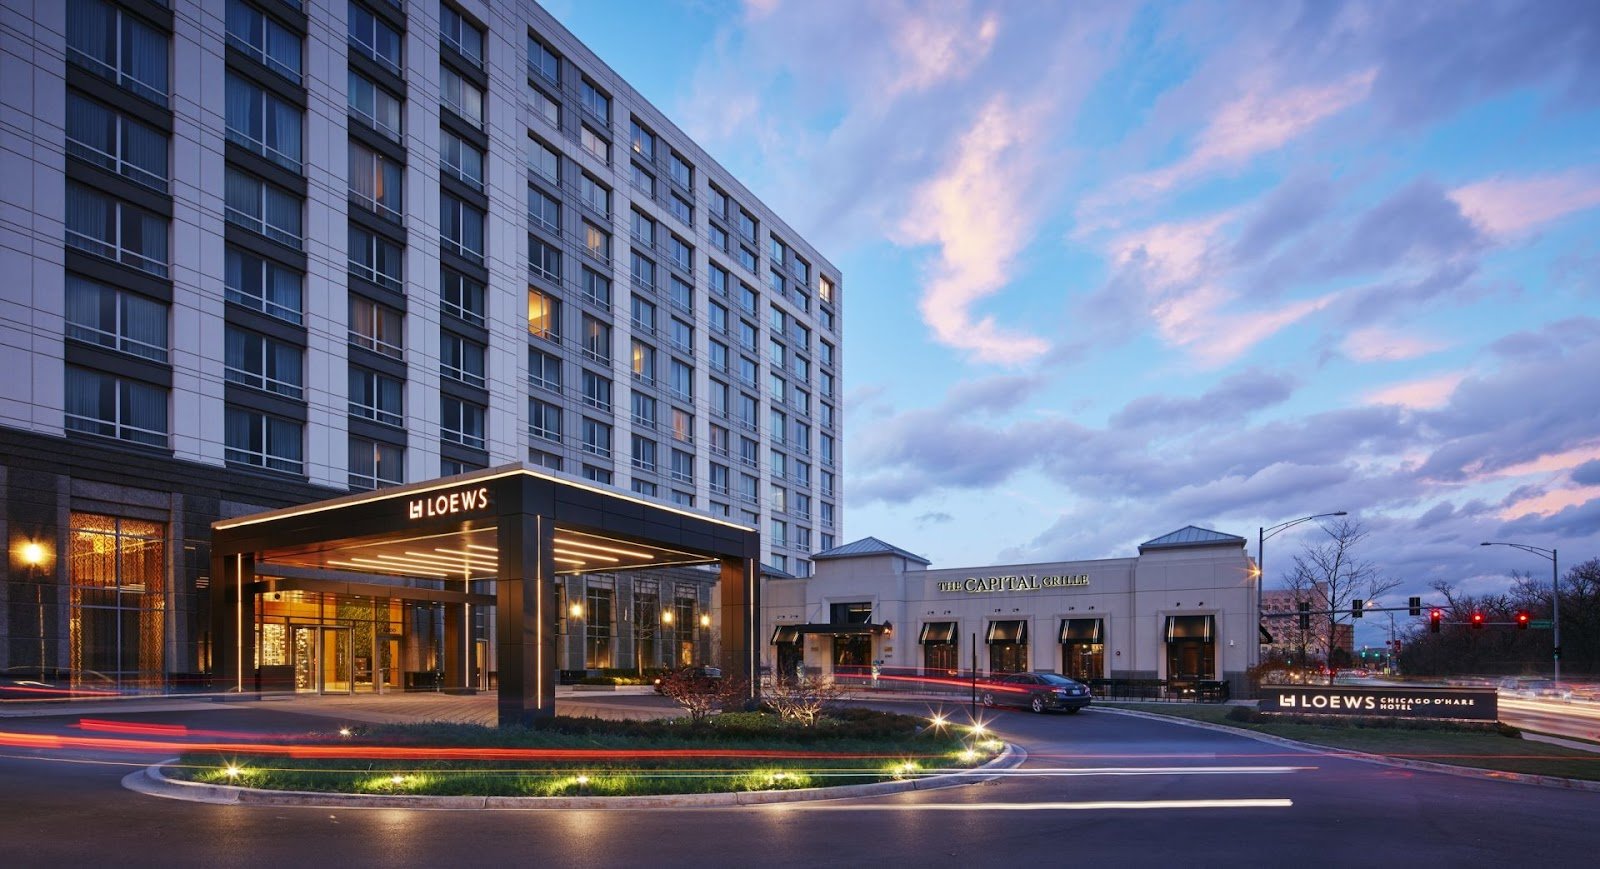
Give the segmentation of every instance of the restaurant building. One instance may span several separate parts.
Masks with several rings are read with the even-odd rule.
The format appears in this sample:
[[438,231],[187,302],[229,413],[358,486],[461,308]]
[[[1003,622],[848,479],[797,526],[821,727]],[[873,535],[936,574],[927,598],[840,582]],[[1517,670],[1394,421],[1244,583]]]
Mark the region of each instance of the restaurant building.
[[860,667],[933,676],[972,672],[1054,671],[1079,679],[1186,679],[1227,681],[1234,692],[1244,691],[1246,670],[1257,662],[1259,645],[1253,565],[1241,537],[1189,526],[1141,544],[1135,557],[1010,565],[933,569],[929,560],[870,536],[814,555],[815,573],[807,579],[768,579],[763,591],[763,665],[782,675],[798,672],[828,674]]

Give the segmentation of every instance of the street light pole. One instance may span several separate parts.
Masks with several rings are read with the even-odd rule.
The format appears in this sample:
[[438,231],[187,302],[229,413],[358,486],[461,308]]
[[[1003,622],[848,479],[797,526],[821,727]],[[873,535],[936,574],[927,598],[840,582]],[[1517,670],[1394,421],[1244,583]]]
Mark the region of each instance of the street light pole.
[[1559,689],[1560,683],[1560,656],[1561,650],[1560,629],[1558,549],[1549,549],[1525,544],[1506,542],[1482,542],[1481,546],[1504,545],[1537,555],[1550,560],[1552,567],[1552,607],[1553,679]]
[[1258,549],[1256,566],[1257,574],[1257,611],[1259,624],[1262,618],[1263,592],[1265,579],[1264,562],[1264,541],[1291,527],[1314,519],[1348,515],[1346,511],[1338,511],[1304,517],[1268,527],[1258,527]]
[[45,558],[45,548],[37,542],[29,542],[22,547],[22,560],[28,565],[30,577],[34,582],[36,593],[36,603],[39,637],[39,659],[40,681],[44,683],[46,676],[45,670],[46,658],[45,611],[43,593],[44,579],[39,569]]

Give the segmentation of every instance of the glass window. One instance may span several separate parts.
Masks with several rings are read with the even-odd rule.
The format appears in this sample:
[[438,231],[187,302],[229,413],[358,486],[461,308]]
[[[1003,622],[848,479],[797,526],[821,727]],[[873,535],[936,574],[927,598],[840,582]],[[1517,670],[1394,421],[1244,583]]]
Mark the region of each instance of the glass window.
[[226,133],[229,140],[298,173],[301,168],[302,115],[299,108],[284,101],[255,84],[232,73],[227,74],[225,96]]
[[758,269],[758,262],[756,253],[749,248],[741,246],[739,250],[739,259],[744,268],[753,273]]
[[351,47],[359,53],[375,61],[397,75],[401,74],[401,37],[399,33],[364,7],[356,3],[350,3],[348,7],[348,40]]
[[395,291],[403,291],[403,252],[399,246],[385,238],[352,224],[348,227],[349,273]]
[[656,348],[635,338],[631,343],[631,369],[634,376],[646,382],[654,382],[656,373]]
[[559,84],[561,79],[560,72],[560,56],[554,52],[542,41],[530,36],[528,42],[530,71],[554,84]]
[[726,193],[713,185],[709,189],[709,197],[711,210],[714,215],[723,219],[728,219],[729,199]]
[[586,298],[592,303],[599,307],[609,310],[611,305],[612,293],[612,284],[610,279],[601,274],[586,267],[582,272],[582,290]]
[[476,26],[465,20],[461,14],[447,4],[441,4],[440,18],[441,38],[442,43],[453,48],[473,65],[481,69],[483,65],[483,34]]
[[777,236],[769,236],[769,252],[771,261],[774,266],[781,267],[785,264],[787,255],[787,246]]
[[745,349],[754,352],[758,351],[759,335],[759,331],[758,327],[748,321],[740,319],[740,344]]
[[531,88],[532,103],[535,114],[555,129],[559,130],[561,126],[561,107],[559,102],[537,88]]
[[441,395],[441,440],[451,442],[478,449],[483,449],[485,445],[485,408],[474,403],[460,400],[447,395]]
[[752,314],[757,312],[759,304],[759,295],[757,291],[748,285],[741,282],[740,287],[740,305],[743,310]]
[[597,133],[586,124],[580,126],[580,146],[602,163],[609,165],[610,161],[610,142]]
[[654,198],[656,193],[655,176],[635,162],[631,164],[631,181],[636,188],[644,192],[646,198]]
[[167,36],[104,0],[69,0],[66,15],[68,57],[75,63],[112,82],[162,106],[168,105],[168,62],[169,40]]
[[562,442],[562,407],[539,399],[529,398],[529,433],[532,437],[556,443]]
[[389,92],[351,69],[348,73],[348,108],[351,114],[372,127],[382,135],[396,142],[401,141],[401,101]]
[[580,92],[581,99],[584,109],[604,122],[609,123],[610,117],[610,97],[601,91],[586,78],[581,81]]
[[600,183],[586,173],[581,176],[580,191],[581,198],[584,203],[599,213],[606,216],[610,216],[610,189]]
[[530,168],[550,181],[559,183],[560,177],[560,158],[558,152],[553,148],[536,139],[529,137],[528,142],[528,163]]
[[727,372],[730,357],[728,346],[714,339],[708,342],[710,364],[713,370],[719,372]]
[[527,192],[528,212],[531,221],[552,234],[559,235],[561,222],[560,203],[541,189],[530,184]]
[[631,300],[631,315],[632,323],[636,331],[651,333],[655,332],[656,314],[656,306],[639,295],[632,295]]
[[226,28],[229,44],[260,62],[280,75],[298,84],[301,80],[301,44],[299,36],[243,0],[229,0],[226,15]]
[[563,377],[560,357],[530,348],[528,354],[530,383],[535,386],[558,393],[562,392]]
[[830,435],[824,434],[820,436],[819,445],[819,451],[822,462],[826,465],[834,465],[834,438]]
[[693,248],[674,234],[669,240],[668,245],[669,257],[673,264],[685,271],[693,273]]
[[725,298],[728,294],[728,287],[729,275],[727,271],[714,263],[709,267],[709,286],[712,292]]
[[743,239],[752,244],[756,244],[758,224],[754,217],[747,212],[741,209],[739,215],[739,234]]
[[229,405],[225,412],[225,460],[229,462],[295,474],[303,473],[303,436],[301,423]]
[[689,202],[683,197],[675,193],[669,197],[668,203],[669,211],[678,219],[684,223],[693,225],[693,209]]
[[693,167],[678,154],[674,152],[669,163],[669,174],[674,182],[687,189],[692,189]]
[[609,364],[612,357],[611,345],[612,341],[612,328],[610,324],[586,315],[583,318],[583,354],[592,360]]
[[647,393],[633,390],[630,395],[632,421],[638,426],[651,429],[655,428],[658,420],[657,413],[657,401]]
[[584,236],[585,252],[603,262],[609,263],[611,256],[611,237],[609,233],[584,220]]
[[66,190],[65,217],[65,244],[162,277],[168,276],[168,221],[164,218],[144,211],[86,186],[69,181]]
[[651,131],[639,124],[637,120],[632,120],[630,128],[632,151],[644,157],[646,161],[654,161],[656,138]]
[[168,361],[168,306],[164,303],[68,273],[65,286],[66,337],[161,362]]
[[69,155],[92,163],[155,190],[166,192],[168,188],[168,138],[164,133],[122,115],[73,91],[67,92],[66,132],[66,150]]
[[584,369],[582,373],[582,395],[585,404],[598,409],[609,411],[612,406],[612,381],[597,373]]
[[693,291],[691,285],[678,277],[672,276],[669,282],[669,304],[678,310],[687,314],[693,314]]
[[402,207],[402,188],[403,166],[375,152],[352,139],[349,143],[349,192],[352,200],[383,217],[397,221],[401,219]]
[[685,443],[693,443],[694,418],[692,414],[685,410],[674,407],[671,411],[671,433],[674,440]]
[[686,352],[693,352],[693,327],[677,317],[673,317],[670,322],[669,339],[675,347]]
[[349,440],[349,461],[348,484],[352,490],[370,490],[403,483],[403,457],[404,451],[402,447],[351,436]]
[[442,194],[441,198],[440,217],[440,241],[442,249],[450,251],[475,262],[482,262],[484,258],[484,229],[485,217],[482,211],[448,194]]
[[707,302],[708,319],[711,329],[715,332],[725,335],[729,333],[727,308],[715,302]]
[[594,482],[609,485],[613,484],[613,473],[608,469],[602,468],[587,464],[583,464],[581,471],[584,479]]
[[225,177],[225,215],[228,221],[298,250],[302,245],[302,201],[295,194],[236,169],[228,168]]
[[485,321],[485,290],[483,285],[475,280],[464,276],[441,266],[441,310],[464,321],[482,325]]
[[632,464],[634,468],[652,473],[657,470],[657,444],[654,440],[639,434],[633,434],[631,440]]
[[64,425],[69,430],[164,448],[168,442],[168,392],[164,388],[119,377],[113,374],[68,365],[65,370]]
[[348,330],[348,343],[397,359],[403,357],[403,313],[397,309],[351,292],[348,298],[349,323]]
[[483,189],[483,152],[476,147],[457,136],[447,129],[441,128],[440,137],[441,170],[446,174],[459,180],[475,189]]
[[611,425],[583,416],[582,423],[582,437],[581,450],[602,457],[611,457],[612,429]]
[[835,289],[833,281],[827,277],[819,277],[819,285],[818,294],[821,300],[826,303],[833,303],[834,299]]
[[225,250],[225,291],[227,301],[297,324],[302,322],[303,277],[299,272],[243,250],[230,246]]
[[693,370],[692,366],[676,358],[671,358],[669,368],[669,388],[675,397],[688,402],[693,402]]
[[655,276],[655,262],[634,251],[631,255],[631,276],[634,284],[649,289],[654,289],[656,285]]
[[528,291],[528,327],[531,335],[558,343],[561,335],[560,322],[560,301],[547,293],[530,287]]
[[440,375],[474,386],[481,387],[486,386],[485,363],[486,350],[483,345],[447,330],[441,329],[440,352]]
[[228,381],[295,399],[301,398],[303,393],[303,352],[301,348],[227,323],[225,331],[224,376]]
[[631,214],[631,234],[633,238],[648,247],[654,245],[655,231],[656,225],[654,221],[638,210],[633,210]]
[[483,125],[484,95],[481,90],[447,67],[440,67],[440,89],[442,105],[473,126],[481,129]]
[[708,226],[708,234],[713,246],[725,253],[729,252],[730,248],[730,241],[727,232],[720,227],[713,224]]
[[561,253],[558,248],[537,237],[529,235],[529,269],[535,275],[556,284],[561,283]]

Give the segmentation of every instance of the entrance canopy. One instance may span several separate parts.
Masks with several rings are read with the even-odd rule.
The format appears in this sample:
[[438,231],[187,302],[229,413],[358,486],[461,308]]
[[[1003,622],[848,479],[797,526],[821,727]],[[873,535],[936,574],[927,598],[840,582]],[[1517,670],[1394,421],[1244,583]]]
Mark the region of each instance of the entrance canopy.
[[504,467],[225,520],[213,524],[213,600],[214,673],[243,687],[245,671],[255,668],[243,621],[257,594],[289,588],[337,593],[354,585],[395,598],[446,602],[445,683],[462,690],[471,685],[471,606],[495,605],[500,722],[506,724],[553,714],[558,620],[555,577],[565,574],[628,571],[667,566],[718,564],[723,672],[750,677],[756,673],[759,533],[750,527],[549,475],[524,465]]

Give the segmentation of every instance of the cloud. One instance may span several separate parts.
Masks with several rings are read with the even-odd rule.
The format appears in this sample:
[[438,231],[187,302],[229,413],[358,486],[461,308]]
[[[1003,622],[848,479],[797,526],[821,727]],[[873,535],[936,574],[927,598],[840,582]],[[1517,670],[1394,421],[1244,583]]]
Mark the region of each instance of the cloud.
[[1480,245],[1480,238],[1475,228],[1465,219],[1456,203],[1437,184],[1421,179],[1403,188],[1363,215],[1326,268],[1331,274],[1375,270],[1417,261],[1433,264],[1470,253]]
[[1600,485],[1600,459],[1596,459],[1584,463],[1574,468],[1570,475],[1571,480],[1577,484],[1587,486]]
[[921,514],[916,517],[916,524],[920,527],[937,524],[947,524],[954,521],[955,517],[949,513],[940,511],[933,511]]
[[1288,374],[1251,370],[1232,375],[1197,397],[1146,396],[1131,401],[1110,417],[1110,427],[1114,429],[1129,429],[1147,426],[1187,427],[1211,424],[1231,425],[1246,414],[1282,403],[1292,395],[1296,380]]
[[1406,360],[1434,353],[1446,348],[1448,344],[1409,332],[1398,332],[1383,326],[1369,326],[1350,333],[1340,345],[1342,352],[1356,362],[1386,362]]
[[1329,213],[1335,201],[1337,194],[1333,184],[1325,178],[1301,177],[1282,184],[1271,193],[1254,212],[1231,251],[1237,261],[1247,262],[1268,254],[1281,243],[1312,225]]
[[1394,405],[1406,408],[1435,408],[1443,406],[1466,375],[1466,371],[1456,371],[1395,384],[1368,393],[1365,399],[1368,403]]
[[1570,214],[1600,206],[1600,173],[1592,169],[1579,169],[1553,174],[1520,178],[1497,177],[1453,189],[1448,193],[1468,218],[1486,234],[1504,239],[1523,235]]

